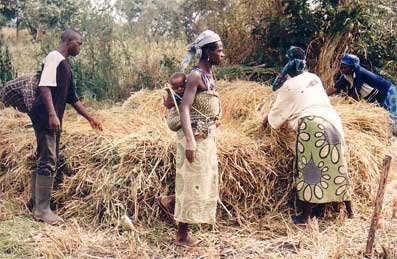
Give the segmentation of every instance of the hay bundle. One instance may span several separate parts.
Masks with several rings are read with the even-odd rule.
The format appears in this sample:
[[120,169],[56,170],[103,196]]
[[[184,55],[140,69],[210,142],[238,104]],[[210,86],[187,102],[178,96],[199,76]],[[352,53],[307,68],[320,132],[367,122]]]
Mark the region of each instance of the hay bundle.
[[[121,217],[126,214],[149,224],[155,223],[159,218],[159,210],[155,203],[155,196],[173,192],[175,145],[175,134],[167,129],[164,116],[166,111],[162,107],[162,99],[159,91],[141,91],[132,96],[124,105],[97,111],[96,115],[104,124],[105,131],[101,133],[93,132],[85,121],[72,112],[66,112],[62,142],[63,148],[62,153],[68,166],[63,182],[55,195],[61,214],[65,217],[75,216],[86,222],[103,222],[116,224]],[[241,223],[285,209],[292,183],[292,172],[291,168],[292,154],[291,143],[293,136],[292,132],[282,131],[262,130],[260,126],[260,112],[267,112],[274,97],[269,88],[258,84],[238,81],[233,83],[221,82],[221,95],[224,116],[220,130],[218,141],[221,181],[221,199],[224,206],[219,207],[221,218],[227,218],[226,209]],[[386,151],[387,131],[387,116],[383,109],[364,103],[351,103],[336,97],[334,102],[343,119],[345,127],[350,157],[350,172],[357,197],[366,202],[372,198],[371,191],[378,173],[378,167]],[[8,198],[21,196],[23,200],[27,200],[29,193],[29,174],[32,164],[25,162],[34,145],[34,136],[28,119],[7,108],[1,112],[0,119],[4,124],[0,129],[0,195]]]

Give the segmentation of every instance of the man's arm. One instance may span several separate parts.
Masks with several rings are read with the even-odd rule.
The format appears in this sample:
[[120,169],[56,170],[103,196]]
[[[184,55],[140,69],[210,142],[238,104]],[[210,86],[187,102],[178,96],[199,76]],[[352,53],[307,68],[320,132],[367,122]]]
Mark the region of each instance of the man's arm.
[[92,128],[98,130],[102,131],[103,129],[102,124],[89,114],[87,110],[84,106],[80,101],[78,101],[72,104],[71,104],[75,110],[89,122]]
[[49,127],[51,131],[59,132],[60,130],[60,122],[55,110],[53,103],[51,90],[50,87],[42,86],[39,87],[40,91],[40,94],[42,98],[45,107],[48,113],[49,119]]
[[360,101],[361,97],[359,92],[358,92],[356,88],[353,88],[351,95],[352,98],[357,101]]

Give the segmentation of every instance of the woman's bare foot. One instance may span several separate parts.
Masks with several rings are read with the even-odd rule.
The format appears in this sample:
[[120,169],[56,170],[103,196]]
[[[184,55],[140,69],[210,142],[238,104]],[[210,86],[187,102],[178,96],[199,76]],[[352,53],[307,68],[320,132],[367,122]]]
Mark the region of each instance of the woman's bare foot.
[[352,219],[354,218],[354,214],[352,206],[352,202],[350,201],[346,201],[343,203],[345,203],[347,215],[348,219]]
[[293,223],[296,225],[304,225],[308,223],[308,220],[309,218],[302,215],[293,215],[292,218]]
[[177,236],[174,242],[175,245],[180,246],[194,247],[200,244],[202,241],[201,239],[197,239],[192,237],[188,235],[184,238],[178,238]]

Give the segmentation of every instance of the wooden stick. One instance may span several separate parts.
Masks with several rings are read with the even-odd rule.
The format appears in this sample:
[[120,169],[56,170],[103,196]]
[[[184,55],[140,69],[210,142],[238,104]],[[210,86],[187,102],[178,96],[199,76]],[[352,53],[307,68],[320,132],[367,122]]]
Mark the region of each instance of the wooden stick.
[[392,157],[388,155],[386,155],[383,161],[383,166],[381,174],[380,179],[377,195],[375,202],[375,207],[368,236],[365,255],[368,256],[372,256],[372,252],[375,239],[375,236],[377,228],[381,214],[384,197],[385,189],[390,167]]
[[166,85],[166,89],[170,91],[172,98],[174,102],[175,107],[179,116],[180,116],[180,113],[177,101],[176,102],[175,96],[176,94],[181,100],[181,97],[177,94],[174,91],[171,86],[167,83]]

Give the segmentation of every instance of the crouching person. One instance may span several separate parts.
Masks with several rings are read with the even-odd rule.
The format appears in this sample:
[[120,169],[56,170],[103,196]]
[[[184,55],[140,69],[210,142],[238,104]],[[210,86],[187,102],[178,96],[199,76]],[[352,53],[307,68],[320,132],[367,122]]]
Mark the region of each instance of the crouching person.
[[397,135],[397,92],[395,87],[392,82],[385,79],[380,76],[373,73],[374,72],[369,71],[360,65],[360,60],[356,55],[346,53],[341,57],[340,66],[341,75],[337,81],[334,88],[327,89],[327,94],[329,95],[338,94],[344,91],[349,96],[358,101],[362,99],[370,103],[374,103],[386,109],[389,113],[390,120],[392,124],[390,130],[390,135]]
[[61,42],[59,48],[49,53],[44,60],[40,77],[39,85],[34,103],[29,113],[35,133],[37,144],[37,168],[32,172],[31,183],[31,192],[33,203],[33,217],[37,220],[43,221],[49,224],[55,224],[62,222],[62,218],[55,214],[50,208],[50,202],[59,150],[63,114],[67,103],[71,104],[78,113],[88,120],[88,121],[94,129],[102,130],[102,125],[97,120],[90,116],[83,105],[78,99],[76,94],[70,65],[68,61],[68,57],[75,56],[79,53],[82,42],[82,37],[80,33],[70,29],[66,29],[61,36]]
[[353,212],[351,206],[351,189],[344,150],[344,135],[341,120],[331,104],[319,77],[314,74],[305,71],[305,53],[301,48],[291,47],[287,54],[289,61],[273,85],[273,90],[277,92],[277,98],[270,111],[265,117],[263,123],[266,128],[269,124],[272,128],[277,129],[287,122],[289,127],[296,131],[295,170],[295,181],[298,194],[298,199],[304,202],[303,215],[293,217],[294,224],[303,224],[307,222],[311,214],[313,205],[334,202],[345,202],[349,219],[353,217]]

